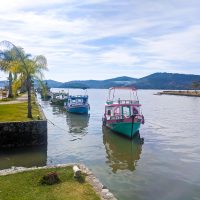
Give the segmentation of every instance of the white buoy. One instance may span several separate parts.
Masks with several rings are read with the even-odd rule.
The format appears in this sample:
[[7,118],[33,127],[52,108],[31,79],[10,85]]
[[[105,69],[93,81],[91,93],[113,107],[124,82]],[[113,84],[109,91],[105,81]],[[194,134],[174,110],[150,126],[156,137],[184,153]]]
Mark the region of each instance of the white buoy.
[[81,176],[81,171],[77,165],[74,165],[73,167],[74,177],[77,178]]

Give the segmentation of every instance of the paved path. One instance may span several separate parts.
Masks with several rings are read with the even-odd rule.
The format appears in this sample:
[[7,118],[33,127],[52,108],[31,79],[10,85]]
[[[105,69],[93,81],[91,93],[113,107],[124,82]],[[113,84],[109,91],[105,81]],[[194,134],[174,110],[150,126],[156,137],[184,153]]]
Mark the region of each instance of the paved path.
[[0,101],[0,105],[3,104],[13,104],[27,102],[27,97],[28,99],[27,93],[26,93],[22,95],[21,96],[16,98],[15,100],[7,101],[3,102],[5,101],[1,102]]

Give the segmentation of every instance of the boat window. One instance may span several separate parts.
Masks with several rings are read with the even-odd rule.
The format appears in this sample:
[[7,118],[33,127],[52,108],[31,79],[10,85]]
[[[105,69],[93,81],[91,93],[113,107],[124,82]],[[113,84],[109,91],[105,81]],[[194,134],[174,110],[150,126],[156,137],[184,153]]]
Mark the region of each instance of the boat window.
[[113,116],[114,110],[113,109],[115,108],[111,107],[107,107],[106,110],[106,115],[110,117],[111,116]]
[[85,104],[87,100],[85,99],[83,99],[83,104]]
[[126,117],[131,116],[131,111],[130,106],[123,106],[122,109],[123,115]]
[[133,107],[133,114],[136,115],[139,113],[138,110],[138,108],[137,107]]
[[76,100],[74,99],[72,99],[72,103],[76,103]]
[[82,103],[82,99],[77,99],[77,103]]
[[114,110],[114,115],[120,115],[120,107],[115,107]]

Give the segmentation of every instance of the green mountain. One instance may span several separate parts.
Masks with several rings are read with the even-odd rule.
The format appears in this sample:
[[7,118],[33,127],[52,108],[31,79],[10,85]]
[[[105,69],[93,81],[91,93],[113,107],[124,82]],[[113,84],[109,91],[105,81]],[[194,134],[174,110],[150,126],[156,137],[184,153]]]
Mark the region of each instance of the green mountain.
[[114,86],[121,86],[133,84],[137,79],[129,77],[123,76],[124,77],[119,77],[111,79],[103,80],[96,80],[76,81],[72,81],[64,83],[60,85],[60,88],[78,88],[76,87],[83,88],[108,88]]
[[193,81],[197,81],[200,80],[200,75],[183,74],[167,73],[155,73],[148,76],[138,79],[125,76],[116,78],[99,81],[99,80],[74,81],[67,82],[60,85],[59,87],[62,88],[76,88],[78,87],[83,88],[87,87],[88,88],[107,88],[115,86],[133,86],[139,89],[191,89],[191,85]]
[[200,79],[200,75],[185,74],[169,73],[155,73],[148,76],[138,79],[135,85],[137,88],[146,89],[191,89],[191,85],[193,81],[199,81]]
[[3,87],[8,86],[8,81],[0,81],[0,87]]
[[[102,88],[106,89],[115,86],[133,86],[139,89],[178,89],[176,90],[183,89],[191,89],[191,86],[192,82],[196,81],[200,81],[200,75],[185,74],[169,73],[155,73],[148,76],[141,78],[138,79],[130,77],[124,76],[110,79],[102,80],[87,80],[81,81],[81,80],[65,82],[66,83],[59,82],[52,80],[45,80],[46,83],[47,81],[48,86],[52,88]],[[0,88],[1,86],[2,88],[1,84],[5,83],[5,81],[0,81]],[[35,82],[36,87],[37,86],[37,82]]]
[[[64,83],[52,80],[44,80],[45,84],[46,82],[47,84],[50,88],[59,88],[61,84],[62,84]],[[39,84],[37,80],[34,80],[34,86],[35,88],[39,87]]]
[[47,85],[52,88],[59,88],[61,84],[62,84],[64,83],[52,80],[45,80],[46,83],[47,81]]
[[[59,81],[56,86],[56,87],[63,88],[102,88],[106,89],[115,86],[133,86],[139,89],[191,89],[191,86],[192,82],[200,80],[200,75],[185,74],[169,73],[155,73],[145,77],[137,79],[135,78],[124,76],[111,79],[101,80],[89,80],[81,81],[81,80],[62,83],[59,86]],[[55,87],[48,80],[47,82],[50,87]]]

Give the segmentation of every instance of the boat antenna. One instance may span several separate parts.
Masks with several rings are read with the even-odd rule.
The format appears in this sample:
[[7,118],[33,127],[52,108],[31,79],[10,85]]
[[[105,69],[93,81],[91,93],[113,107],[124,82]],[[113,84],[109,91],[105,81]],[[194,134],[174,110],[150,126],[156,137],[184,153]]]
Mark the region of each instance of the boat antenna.
[[114,101],[115,93],[115,89],[114,87],[113,95],[113,99]]
[[84,88],[85,92],[85,95],[87,95],[87,88]]
[[135,91],[137,100],[138,100],[137,90]]

